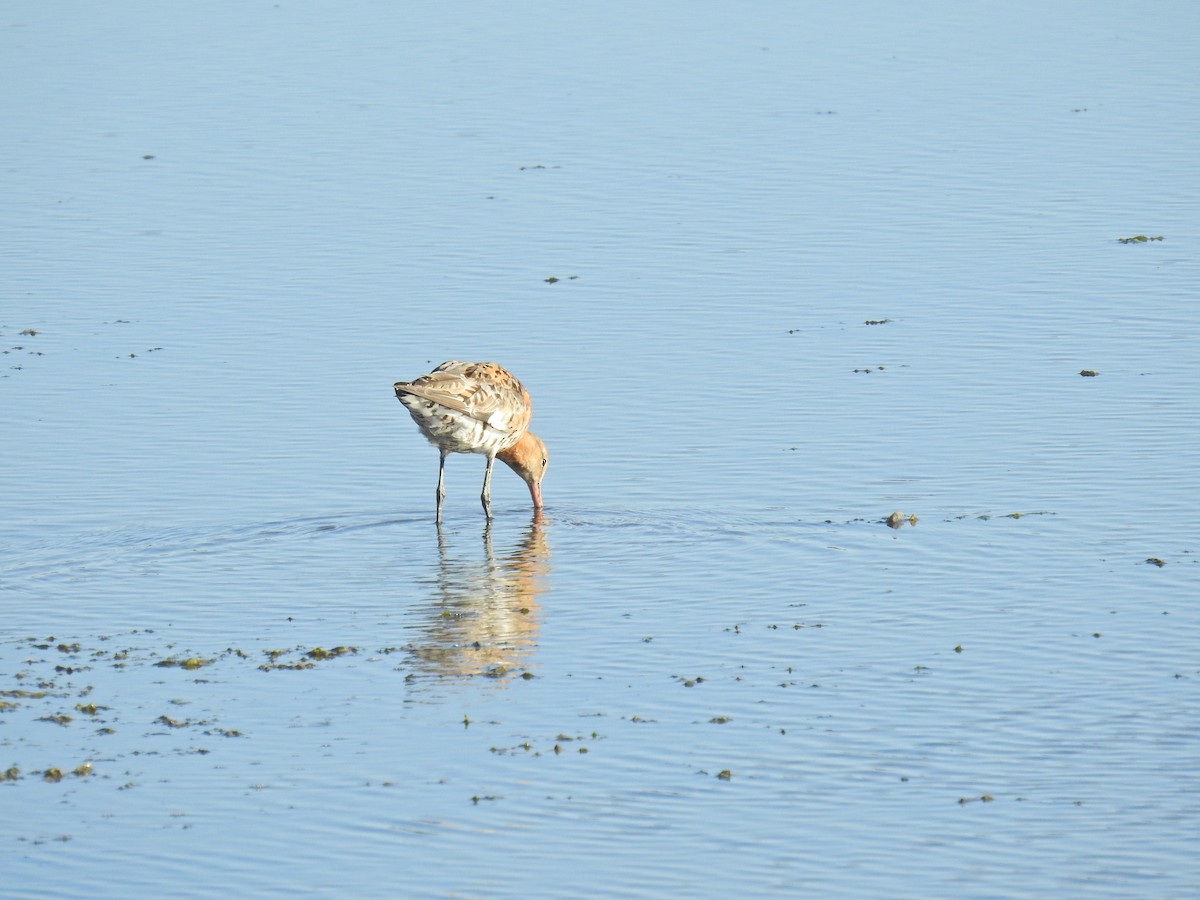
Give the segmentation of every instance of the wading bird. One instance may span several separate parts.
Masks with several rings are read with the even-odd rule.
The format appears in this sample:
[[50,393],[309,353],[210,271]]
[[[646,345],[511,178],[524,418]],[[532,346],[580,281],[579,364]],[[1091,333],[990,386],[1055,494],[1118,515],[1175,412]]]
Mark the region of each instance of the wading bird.
[[542,506],[540,483],[549,461],[543,441],[527,430],[532,413],[530,396],[518,379],[497,363],[448,361],[411,382],[396,382],[394,388],[397,398],[406,407],[422,434],[440,450],[439,476],[436,496],[436,521],[440,523],[444,497],[444,467],[448,453],[480,453],[487,457],[481,500],[487,518],[491,520],[490,481],[494,459],[499,458],[523,479],[529,488],[534,508],[540,510]]

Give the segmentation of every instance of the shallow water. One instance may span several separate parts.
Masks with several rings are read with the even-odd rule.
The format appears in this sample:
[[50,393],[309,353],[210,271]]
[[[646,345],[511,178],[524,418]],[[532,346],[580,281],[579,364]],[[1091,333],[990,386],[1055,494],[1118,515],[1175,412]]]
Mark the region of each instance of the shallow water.
[[[1187,895],[1200,886],[1193,836],[1200,821],[1197,566],[1192,504],[1200,494],[1197,177],[1195,9],[1171,3],[1142,18],[1113,3],[926,13],[865,2],[823,11],[798,7],[478,5],[421,10],[345,3],[335,17],[313,6],[229,4],[215,10],[8,6],[0,19],[8,144],[1,286],[0,752],[2,887],[14,896],[347,894],[367,896],[850,896]],[[514,369],[535,396],[534,428],[551,448],[545,517],[532,518],[524,485],[498,469],[489,529],[478,506],[482,459],[450,459],[446,525],[432,524],[437,461],[390,390],[448,358],[494,359]],[[881,520],[895,510],[918,518],[893,530]]]

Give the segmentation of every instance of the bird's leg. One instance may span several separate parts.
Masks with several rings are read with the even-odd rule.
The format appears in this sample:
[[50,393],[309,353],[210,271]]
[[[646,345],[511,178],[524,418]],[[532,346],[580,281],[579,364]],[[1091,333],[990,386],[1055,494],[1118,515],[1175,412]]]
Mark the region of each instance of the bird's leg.
[[490,482],[494,460],[494,456],[488,455],[481,498],[486,518],[490,520],[492,516],[490,504]]
[[444,486],[444,469],[447,452],[443,450],[440,455],[439,474],[436,496],[436,507],[435,522],[441,524],[441,517],[442,507],[446,492]]

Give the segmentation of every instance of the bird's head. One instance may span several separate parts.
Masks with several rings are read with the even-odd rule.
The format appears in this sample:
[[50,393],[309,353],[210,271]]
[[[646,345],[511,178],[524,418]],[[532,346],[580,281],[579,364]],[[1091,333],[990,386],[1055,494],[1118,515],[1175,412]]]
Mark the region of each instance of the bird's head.
[[548,452],[543,442],[534,434],[526,432],[513,446],[497,454],[497,458],[501,460],[522,478],[529,488],[534,508],[542,509],[542,501],[540,483],[548,465]]

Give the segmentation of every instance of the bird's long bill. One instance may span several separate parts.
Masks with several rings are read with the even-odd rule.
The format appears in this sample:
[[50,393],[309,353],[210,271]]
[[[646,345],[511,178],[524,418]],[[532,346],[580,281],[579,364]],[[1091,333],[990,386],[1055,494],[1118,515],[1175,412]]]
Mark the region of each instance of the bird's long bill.
[[534,508],[540,510],[543,506],[540,484],[536,482],[530,482],[529,485]]

